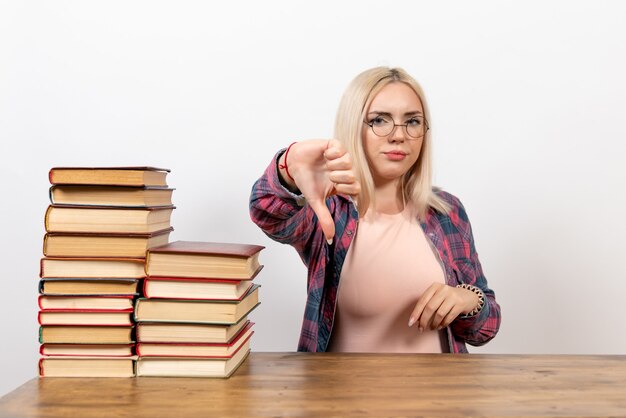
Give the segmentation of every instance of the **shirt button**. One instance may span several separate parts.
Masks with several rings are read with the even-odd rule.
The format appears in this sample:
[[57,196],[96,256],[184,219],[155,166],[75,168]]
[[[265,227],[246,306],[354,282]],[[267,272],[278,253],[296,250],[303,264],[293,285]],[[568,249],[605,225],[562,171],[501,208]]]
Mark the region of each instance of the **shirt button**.
[[348,236],[351,236],[352,234],[352,230],[348,230],[347,233]]

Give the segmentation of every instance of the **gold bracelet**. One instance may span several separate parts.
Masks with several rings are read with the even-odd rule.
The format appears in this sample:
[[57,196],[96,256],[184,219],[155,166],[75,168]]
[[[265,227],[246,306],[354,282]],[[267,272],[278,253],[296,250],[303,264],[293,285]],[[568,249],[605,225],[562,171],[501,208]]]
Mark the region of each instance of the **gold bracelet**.
[[483,291],[479,288],[475,286],[467,284],[460,284],[455,287],[461,288],[472,291],[477,295],[479,300],[477,305],[474,309],[463,317],[472,317],[476,315],[483,309],[485,301],[484,299],[484,295]]

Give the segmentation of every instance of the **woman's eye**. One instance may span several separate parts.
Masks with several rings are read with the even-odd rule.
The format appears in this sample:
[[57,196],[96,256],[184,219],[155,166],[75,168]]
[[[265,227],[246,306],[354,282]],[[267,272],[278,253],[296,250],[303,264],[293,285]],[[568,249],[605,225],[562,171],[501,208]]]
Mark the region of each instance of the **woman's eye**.
[[422,123],[420,119],[416,118],[412,118],[407,121],[407,126],[420,126]]
[[384,125],[388,123],[389,123],[386,119],[380,116],[378,116],[370,121],[373,125],[378,126]]

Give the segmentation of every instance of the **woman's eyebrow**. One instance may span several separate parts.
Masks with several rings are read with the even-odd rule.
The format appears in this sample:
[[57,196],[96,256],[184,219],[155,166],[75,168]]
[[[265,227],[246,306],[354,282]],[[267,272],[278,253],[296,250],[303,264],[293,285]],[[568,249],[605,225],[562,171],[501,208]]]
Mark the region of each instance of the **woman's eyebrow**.
[[[389,112],[381,111],[377,111],[376,110],[368,112],[368,115],[372,115],[373,114],[378,115],[391,116],[393,115]],[[404,116],[411,116],[418,115],[422,115],[422,112],[420,111],[415,110],[413,111],[406,112],[405,111]]]

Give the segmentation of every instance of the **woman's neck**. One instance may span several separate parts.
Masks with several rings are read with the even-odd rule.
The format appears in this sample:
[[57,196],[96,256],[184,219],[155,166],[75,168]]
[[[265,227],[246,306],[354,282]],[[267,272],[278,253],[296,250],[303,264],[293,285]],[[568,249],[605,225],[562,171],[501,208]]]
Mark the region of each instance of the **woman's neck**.
[[394,214],[402,212],[405,206],[403,201],[402,190],[400,181],[395,181],[391,182],[386,182],[382,184],[376,184],[374,189],[375,197],[375,212],[387,214]]

